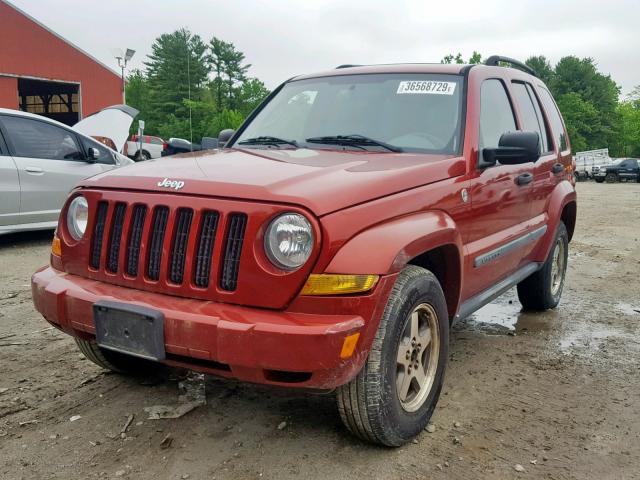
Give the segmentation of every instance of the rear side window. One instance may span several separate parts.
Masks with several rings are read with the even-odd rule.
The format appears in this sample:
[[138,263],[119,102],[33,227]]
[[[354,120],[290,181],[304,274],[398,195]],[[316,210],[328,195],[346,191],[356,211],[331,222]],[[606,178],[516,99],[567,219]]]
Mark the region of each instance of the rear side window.
[[481,89],[481,102],[479,144],[480,156],[484,148],[490,148],[499,146],[499,141],[502,134],[515,131],[516,127],[515,119],[508,95],[502,82],[496,79],[490,79],[483,82]]
[[522,124],[521,128],[526,131],[533,131],[539,133],[540,145],[540,153],[552,150],[549,146],[549,140],[547,134],[547,130],[544,119],[536,98],[530,86],[527,84],[519,82],[513,82],[512,87],[514,94],[515,100],[522,116]]
[[30,119],[11,116],[1,118],[7,132],[10,142],[15,150],[14,155],[18,157],[58,160],[82,160],[84,156],[77,142],[75,134],[57,126],[48,124],[44,122]]
[[549,119],[551,124],[551,128],[553,136],[560,151],[566,150],[568,146],[566,133],[564,127],[560,114],[554,101],[550,93],[544,88],[538,88],[538,92],[540,93],[542,103]]

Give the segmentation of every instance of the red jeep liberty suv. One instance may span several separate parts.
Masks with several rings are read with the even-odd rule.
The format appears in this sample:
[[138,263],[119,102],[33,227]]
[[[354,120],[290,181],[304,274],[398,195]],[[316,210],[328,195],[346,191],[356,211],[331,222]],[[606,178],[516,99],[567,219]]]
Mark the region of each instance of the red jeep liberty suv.
[[52,325],[74,336],[81,351],[96,364],[120,373],[141,374],[165,364],[256,383],[336,391],[339,412],[348,430],[367,441],[396,447],[412,439],[426,426],[441,392],[447,359],[450,326],[515,286],[524,309],[541,310],[557,307],[563,289],[569,243],[575,227],[576,207],[572,158],[564,124],[550,92],[527,66],[505,57],[492,57],[483,65],[414,64],[340,67],[327,72],[296,77],[277,87],[236,132],[222,131],[224,149],[144,162],[85,179],[68,197],[52,244],[51,265],[33,274],[32,287],[35,307]]

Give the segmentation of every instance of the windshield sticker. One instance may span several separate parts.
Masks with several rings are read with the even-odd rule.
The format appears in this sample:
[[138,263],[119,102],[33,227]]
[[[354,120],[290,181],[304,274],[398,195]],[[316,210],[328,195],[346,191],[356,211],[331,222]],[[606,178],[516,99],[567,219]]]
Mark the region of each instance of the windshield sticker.
[[456,82],[432,81],[400,81],[396,94],[421,94],[444,95],[453,95],[456,86]]

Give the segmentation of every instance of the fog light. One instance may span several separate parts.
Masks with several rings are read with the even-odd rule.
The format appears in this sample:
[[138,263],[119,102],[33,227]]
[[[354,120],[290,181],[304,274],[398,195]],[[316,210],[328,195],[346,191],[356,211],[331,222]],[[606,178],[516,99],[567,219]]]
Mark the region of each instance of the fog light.
[[308,278],[302,290],[301,295],[335,295],[357,293],[365,292],[373,288],[379,279],[379,275],[354,275],[332,274],[311,274]]

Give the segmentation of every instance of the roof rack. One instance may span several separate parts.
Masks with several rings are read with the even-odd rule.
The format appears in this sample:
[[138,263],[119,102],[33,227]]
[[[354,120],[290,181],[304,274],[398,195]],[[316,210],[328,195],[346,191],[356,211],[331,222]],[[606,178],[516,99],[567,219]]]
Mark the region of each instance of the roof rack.
[[524,63],[509,57],[501,56],[497,55],[493,55],[488,58],[484,63],[488,66],[500,66],[500,63],[506,63],[516,67],[536,77],[538,77],[537,73],[531,68]]
[[341,69],[345,68],[358,67],[363,65],[349,64],[343,64],[338,66],[334,68],[337,69]]

